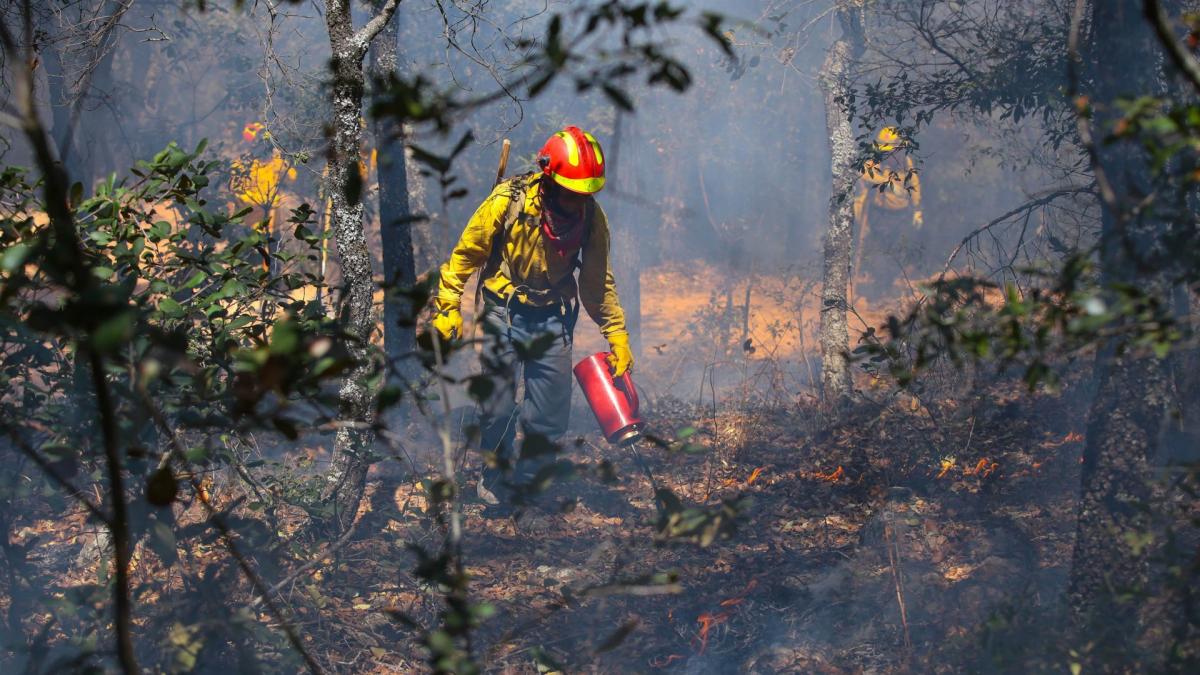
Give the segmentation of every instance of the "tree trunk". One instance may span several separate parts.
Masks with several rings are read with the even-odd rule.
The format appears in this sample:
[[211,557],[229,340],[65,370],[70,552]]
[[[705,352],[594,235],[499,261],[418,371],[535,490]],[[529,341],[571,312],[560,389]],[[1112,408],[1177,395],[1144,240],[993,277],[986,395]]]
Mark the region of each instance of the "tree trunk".
[[[1149,460],[1154,456],[1169,404],[1167,378],[1162,360],[1124,351],[1116,341],[1103,345],[1095,360],[1096,393],[1088,412],[1076,540],[1068,594],[1080,637],[1098,646],[1097,659],[1109,670],[1137,669],[1135,647],[1139,603],[1133,594],[1146,588],[1149,552],[1144,537],[1150,530],[1146,510],[1152,497],[1148,481]],[[1152,95],[1164,89],[1151,29],[1141,17],[1141,0],[1116,0],[1092,5],[1089,70],[1090,98],[1095,106],[1092,137],[1103,140],[1120,114],[1114,103],[1121,95]],[[1097,170],[1109,178],[1118,199],[1115,205],[1103,204],[1100,248],[1101,270],[1104,284],[1128,283],[1166,296],[1167,288],[1157,273],[1139,274],[1137,260],[1159,236],[1161,226],[1143,215],[1129,218],[1131,202],[1151,189],[1148,159],[1131,140],[1106,143],[1096,141]]]
[[359,162],[364,84],[363,59],[370,41],[383,26],[376,23],[382,18],[385,26],[395,9],[396,0],[391,0],[369,24],[357,33],[353,30],[349,0],[330,0],[326,7],[326,22],[332,49],[333,99],[332,151],[328,171],[328,192],[331,202],[331,223],[341,265],[345,308],[342,313],[343,329],[350,339],[350,351],[356,363],[339,390],[341,424],[336,434],[334,451],[322,499],[334,509],[331,518],[322,527],[335,533],[343,532],[353,521],[363,494],[367,472],[374,455],[371,445],[374,394],[365,383],[375,368],[371,357],[370,338],[377,324],[373,304],[373,273],[364,230],[361,196],[363,183]]
[[[403,126],[395,117],[374,118],[372,127],[378,158],[379,208],[385,288],[389,289],[384,302],[384,342],[387,359],[404,374],[411,374],[413,361],[402,357],[415,349],[415,330],[410,303],[394,291],[410,289],[415,285],[416,279]],[[379,84],[397,71],[399,22],[394,20],[386,25],[369,48],[370,70],[373,80]]]
[[851,393],[851,380],[848,359],[849,341],[847,321],[847,297],[852,241],[851,233],[853,218],[851,197],[857,176],[853,166],[856,148],[848,103],[850,67],[863,50],[862,28],[855,10],[842,4],[837,12],[843,36],[830,47],[819,74],[819,79],[824,98],[827,130],[830,140],[832,181],[828,226],[824,235],[822,303],[820,318],[819,337],[822,360],[821,389],[823,399],[828,403],[836,405],[845,401]]

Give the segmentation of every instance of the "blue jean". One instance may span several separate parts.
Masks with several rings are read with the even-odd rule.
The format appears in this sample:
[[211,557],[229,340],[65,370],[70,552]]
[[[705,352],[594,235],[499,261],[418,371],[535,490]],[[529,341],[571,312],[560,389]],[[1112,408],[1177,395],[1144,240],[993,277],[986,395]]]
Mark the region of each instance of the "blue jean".
[[[514,438],[519,424],[527,440],[532,435],[540,435],[552,442],[558,442],[568,428],[571,401],[573,321],[564,306],[532,307],[514,301],[505,306],[490,297],[485,306],[483,329],[490,343],[483,355],[484,373],[491,373],[495,389],[480,404],[480,428],[481,450],[494,453],[515,469],[514,482],[526,482],[543,465],[554,458],[543,456],[519,461],[514,449]],[[531,344],[539,338],[549,342],[542,353],[523,359],[514,347],[516,343]],[[499,485],[500,471],[485,467],[483,480],[490,487]],[[524,396],[519,406],[516,400],[517,381],[524,381]]]

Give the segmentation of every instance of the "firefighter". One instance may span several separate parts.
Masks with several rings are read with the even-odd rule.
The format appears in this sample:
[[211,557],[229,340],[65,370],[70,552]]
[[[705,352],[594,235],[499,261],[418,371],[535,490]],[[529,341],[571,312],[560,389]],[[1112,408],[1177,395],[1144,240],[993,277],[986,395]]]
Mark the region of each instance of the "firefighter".
[[912,230],[920,230],[924,223],[921,201],[921,185],[911,157],[907,152],[896,152],[902,146],[897,127],[889,126],[881,129],[876,136],[875,149],[885,155],[881,162],[873,158],[866,161],[859,182],[858,193],[853,203],[854,215],[858,230],[853,271],[860,274],[865,242],[872,225],[883,225],[886,231],[878,233],[893,242],[897,231],[904,232],[911,226]]
[[[445,341],[462,336],[461,300],[467,279],[479,269],[484,313],[480,324],[495,346],[482,354],[486,369],[498,374],[493,391],[480,404],[480,440],[486,463],[477,491],[481,500],[494,506],[510,491],[499,466],[516,466],[515,477],[518,484],[531,477],[539,462],[514,457],[514,438],[518,423],[529,447],[533,435],[555,443],[566,432],[570,410],[573,333],[580,305],[599,328],[611,347],[607,362],[615,378],[632,368],[633,358],[609,259],[610,233],[607,218],[593,196],[605,186],[605,160],[600,144],[591,134],[571,125],[550,137],[536,156],[540,171],[518,176],[499,184],[471,217],[447,262],[441,267],[432,328]],[[519,359],[513,344],[529,342],[549,333],[554,338],[545,351]],[[517,377],[523,378],[524,398],[519,406],[516,401]]]

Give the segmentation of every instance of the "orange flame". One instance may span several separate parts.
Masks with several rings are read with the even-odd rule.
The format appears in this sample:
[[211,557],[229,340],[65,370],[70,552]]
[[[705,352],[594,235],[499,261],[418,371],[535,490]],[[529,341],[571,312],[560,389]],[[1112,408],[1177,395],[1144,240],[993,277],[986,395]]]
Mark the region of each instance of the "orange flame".
[[1080,433],[1072,431],[1067,434],[1064,438],[1064,442],[1079,442],[1084,440],[1084,435]]
[[940,471],[935,478],[940,479],[942,478],[956,465],[956,461],[952,458],[941,460],[941,467]]
[[259,133],[265,129],[265,126],[259,122],[252,122],[245,125],[242,131],[242,136],[245,142],[253,142],[257,138]]
[[845,477],[845,473],[843,467],[839,465],[836,470],[829,473],[817,472],[813,474],[816,479],[828,482],[836,482]]
[[752,473],[749,476],[746,481],[746,485],[752,485],[761,475],[765,467],[759,467],[754,469]]
[[698,653],[703,654],[707,647],[710,631],[713,627],[725,622],[730,618],[732,612],[721,612],[713,614],[705,612],[700,615],[697,620],[700,625],[700,629],[697,636],[700,642]]
[[982,478],[986,478],[998,470],[999,466],[997,462],[990,461],[986,458],[981,458],[973,468],[964,468],[964,476],[976,475]]
[[[704,612],[698,616],[697,621],[701,626],[696,636],[700,643],[698,653],[703,654],[707,646],[711,629],[729,620],[733,616],[735,609],[726,609],[715,613]],[[732,608],[744,602],[746,598],[757,586],[757,578],[750,580],[746,587],[737,595],[719,602],[721,607]]]

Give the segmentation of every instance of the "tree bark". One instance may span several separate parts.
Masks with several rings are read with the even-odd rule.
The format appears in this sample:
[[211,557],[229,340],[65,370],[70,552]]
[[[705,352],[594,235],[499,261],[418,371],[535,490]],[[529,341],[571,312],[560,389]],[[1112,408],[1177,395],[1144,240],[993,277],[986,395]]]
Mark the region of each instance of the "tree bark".
[[[410,289],[416,284],[416,277],[403,126],[395,117],[387,117],[373,119],[372,129],[378,156],[379,208],[385,287],[389,289],[384,302],[384,335],[385,353],[390,362],[404,374],[411,374],[410,360],[402,357],[415,349],[415,330],[410,303],[394,291]],[[392,74],[397,72],[398,56],[399,20],[392,20],[385,26],[369,48],[370,72],[375,83],[382,83]]]
[[819,337],[822,361],[821,390],[823,401],[837,406],[850,396],[852,384],[848,360],[849,340],[847,321],[847,297],[851,256],[853,215],[851,198],[857,175],[853,167],[856,147],[848,101],[850,90],[850,67],[863,50],[862,27],[854,8],[839,2],[838,16],[843,35],[829,49],[819,75],[825,106],[827,132],[830,138],[832,190],[829,206],[829,222],[823,238],[823,279]]
[[373,459],[372,432],[374,393],[365,382],[376,367],[371,357],[370,339],[376,325],[373,297],[374,284],[371,260],[364,231],[360,158],[362,103],[364,92],[363,60],[370,42],[389,21],[399,0],[389,0],[365,27],[355,33],[352,23],[349,0],[328,0],[326,7],[326,22],[332,50],[333,100],[332,150],[328,173],[332,228],[341,264],[345,309],[342,313],[342,327],[350,341],[350,351],[356,363],[339,390],[341,423],[335,437],[334,451],[322,498],[334,509],[330,521],[319,525],[336,534],[343,532],[353,522],[365,488],[367,471]]
[[[1076,540],[1070,577],[1069,599],[1080,637],[1097,645],[1103,668],[1118,671],[1137,666],[1135,646],[1139,603],[1133,594],[1147,586],[1149,547],[1139,544],[1150,529],[1146,510],[1152,498],[1148,469],[1165,423],[1169,401],[1168,380],[1162,360],[1124,350],[1114,339],[1100,348],[1095,363],[1096,393],[1088,412]],[[1121,114],[1114,104],[1119,96],[1160,94],[1165,86],[1151,29],[1140,17],[1140,0],[1115,0],[1092,5],[1088,95],[1094,106],[1092,138],[1103,139]],[[1158,272],[1140,273],[1138,259],[1160,238],[1161,225],[1145,215],[1130,216],[1133,201],[1152,190],[1148,159],[1132,140],[1096,144],[1094,169],[1111,181],[1117,201],[1103,204],[1100,246],[1101,275],[1105,285],[1129,283],[1167,298],[1168,289]]]

